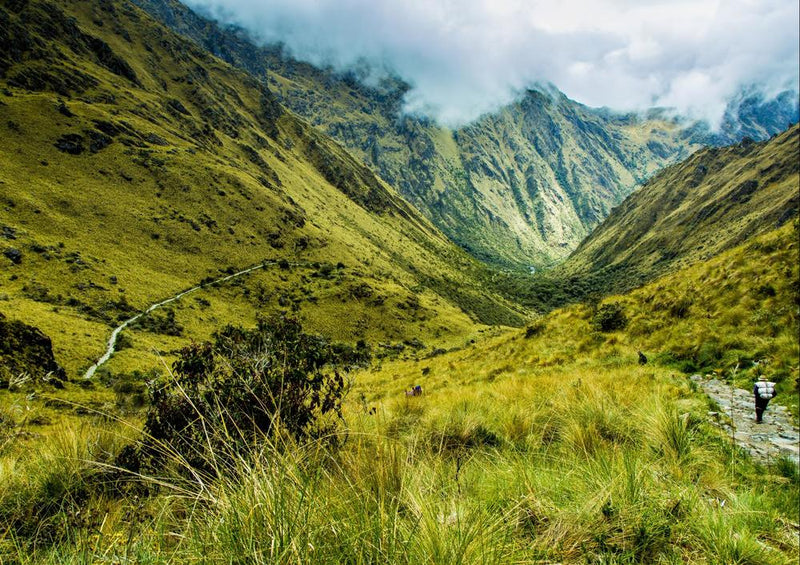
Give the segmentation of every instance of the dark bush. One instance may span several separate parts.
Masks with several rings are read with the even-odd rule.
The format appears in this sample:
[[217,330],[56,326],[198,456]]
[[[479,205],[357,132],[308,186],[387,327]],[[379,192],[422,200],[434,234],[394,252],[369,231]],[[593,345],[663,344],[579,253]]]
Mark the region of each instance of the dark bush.
[[182,336],[184,327],[176,320],[174,309],[169,308],[164,308],[164,316],[154,311],[145,314],[132,323],[131,327],[135,329],[141,329],[153,333],[172,336]]
[[525,338],[528,339],[535,337],[542,334],[546,327],[545,323],[541,321],[538,321],[526,327],[525,334]]
[[615,302],[614,303],[604,304],[599,308],[593,319],[593,326],[598,330],[604,332],[614,331],[623,329],[627,326],[628,320],[621,305]]
[[211,472],[222,457],[246,454],[253,444],[268,436],[286,434],[297,440],[321,439],[335,446],[338,442],[336,433],[342,420],[342,402],[347,390],[347,384],[339,371],[369,360],[368,346],[362,343],[353,348],[330,344],[322,337],[305,333],[296,320],[281,315],[268,320],[260,319],[255,329],[227,326],[214,336],[214,343],[195,343],[181,350],[179,359],[173,364],[173,376],[149,383],[150,404],[144,425],[145,437],[133,470],[142,463],[158,469],[163,463],[165,450],[176,453],[191,467]]
[[669,312],[672,317],[680,319],[684,319],[688,316],[691,307],[693,303],[692,299],[687,297],[683,297],[675,301],[669,308]]
[[756,291],[756,296],[759,298],[765,298],[772,297],[776,296],[776,290],[772,285],[766,284],[760,286]]

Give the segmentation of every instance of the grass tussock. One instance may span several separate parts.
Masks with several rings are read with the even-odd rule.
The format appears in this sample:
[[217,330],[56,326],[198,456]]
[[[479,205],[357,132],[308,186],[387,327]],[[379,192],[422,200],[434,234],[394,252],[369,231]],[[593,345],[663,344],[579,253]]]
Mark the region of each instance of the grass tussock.
[[[394,426],[395,415],[408,414],[410,402],[400,398],[376,415],[350,415],[351,431],[338,450],[321,441],[297,443],[279,435],[265,436],[246,449],[216,443],[201,471],[165,444],[162,452],[172,460],[157,474],[121,476],[109,458],[124,442],[88,428],[69,430],[51,442],[51,450],[3,469],[2,512],[16,526],[2,535],[4,557],[21,563],[132,561],[291,563],[497,563],[542,561],[624,563],[663,562],[746,563],[789,563],[799,549],[792,528],[799,517],[780,500],[798,500],[798,477],[781,477],[777,466],[767,473],[723,446],[714,428],[700,417],[704,407],[688,390],[663,377],[636,376],[615,387],[620,372],[597,370],[591,380],[586,372],[564,397],[541,403],[536,391],[508,380],[441,392],[434,403],[430,397],[412,399],[427,409],[417,411],[416,423],[402,430]],[[214,423],[227,420],[223,414],[207,421],[206,433],[215,434]],[[555,384],[561,375],[538,378],[539,385]],[[665,391],[674,391],[676,399],[665,402]]]

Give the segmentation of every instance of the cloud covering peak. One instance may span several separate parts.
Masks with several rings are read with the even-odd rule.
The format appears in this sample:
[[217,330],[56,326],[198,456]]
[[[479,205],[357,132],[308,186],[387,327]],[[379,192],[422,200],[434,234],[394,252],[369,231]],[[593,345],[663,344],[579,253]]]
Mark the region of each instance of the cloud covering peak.
[[800,57],[798,23],[800,14],[796,0],[403,0],[183,0],[186,4],[225,23],[240,25],[262,42],[282,41],[296,58],[341,68],[365,61],[379,69],[389,69],[414,85],[406,99],[408,110],[430,115],[449,125],[465,123],[512,100],[520,90],[537,83],[551,83],[581,103],[621,110],[639,110],[654,106],[673,107],[682,114],[718,123],[728,102],[744,88],[760,90],[768,98],[786,89],[798,91]]

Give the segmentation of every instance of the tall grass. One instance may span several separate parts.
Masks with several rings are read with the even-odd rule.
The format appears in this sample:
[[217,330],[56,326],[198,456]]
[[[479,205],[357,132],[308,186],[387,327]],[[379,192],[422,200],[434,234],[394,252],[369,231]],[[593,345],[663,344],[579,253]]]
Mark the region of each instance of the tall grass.
[[[121,445],[89,429],[73,429],[38,452],[6,454],[0,467],[0,524],[12,524],[0,533],[3,560],[24,563],[171,562],[186,563],[796,563],[800,552],[797,533],[800,522],[800,472],[785,459],[763,467],[740,455],[708,417],[709,404],[676,367],[676,363],[709,363],[725,376],[740,362],[747,379],[765,366],[747,363],[769,355],[768,374],[785,373],[781,385],[785,395],[796,369],[797,346],[786,337],[798,321],[784,293],[798,267],[784,267],[792,253],[776,245],[762,263],[787,274],[768,278],[779,294],[758,303],[740,302],[751,313],[760,308],[783,321],[777,337],[727,326],[741,315],[713,317],[751,288],[745,283],[756,261],[731,261],[728,255],[685,275],[685,286],[696,289],[692,305],[674,305],[681,292],[662,294],[657,285],[683,285],[678,279],[659,282],[620,299],[631,319],[625,332],[597,332],[591,328],[592,308],[584,304],[551,314],[538,334],[506,333],[479,344],[419,362],[388,361],[360,374],[344,414],[350,428],[337,450],[320,443],[297,444],[280,435],[259,438],[237,451],[222,441],[206,441],[204,474],[165,444],[160,447],[168,464],[157,472],[130,476],[127,485],[109,462]],[[203,420],[208,439],[226,437],[224,405]],[[704,276],[730,288],[705,300]],[[421,383],[425,394],[410,399],[402,392],[410,383]],[[644,349],[652,359],[646,366],[637,363],[637,349]]]
[[[2,535],[4,559],[22,563],[172,562],[191,563],[491,563],[539,562],[648,563],[789,563],[799,550],[790,525],[798,519],[774,500],[798,488],[797,482],[771,475],[756,477],[758,469],[744,461],[732,475],[708,425],[697,416],[704,407],[686,397],[666,402],[662,382],[646,390],[646,376],[620,381],[619,370],[584,376],[562,396],[547,402],[537,401],[537,393],[511,381],[496,381],[440,394],[435,404],[427,397],[386,403],[382,415],[354,417],[345,446],[333,451],[327,443],[293,444],[282,436],[264,437],[244,451],[219,447],[207,454],[212,475],[200,474],[166,446],[162,449],[173,458],[159,475],[129,477],[147,489],[109,488],[109,453],[120,448],[120,441],[87,428],[67,430],[49,448],[3,474],[0,509],[17,524]],[[401,430],[394,423],[411,412],[417,414],[414,424]],[[208,420],[207,433],[215,433],[213,421],[226,421],[220,417]],[[24,528],[37,523],[48,524],[37,531]]]

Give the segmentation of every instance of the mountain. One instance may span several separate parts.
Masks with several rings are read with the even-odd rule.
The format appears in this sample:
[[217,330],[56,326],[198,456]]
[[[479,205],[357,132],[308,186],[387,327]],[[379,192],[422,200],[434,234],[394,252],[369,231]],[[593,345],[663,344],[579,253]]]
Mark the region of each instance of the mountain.
[[283,104],[339,142],[398,190],[443,232],[474,256],[499,266],[528,270],[530,266],[541,267],[563,260],[615,205],[658,170],[683,159],[703,145],[737,141],[746,135],[758,140],[783,130],[798,119],[796,95],[783,95],[770,102],[751,96],[731,107],[718,135],[699,124],[688,128],[663,112],[653,112],[648,116],[622,115],[603,109],[586,108],[551,87],[522,92],[516,102],[454,131],[423,117],[403,113],[404,98],[411,87],[399,77],[388,76],[378,81],[364,81],[370,70],[359,67],[344,71],[318,68],[293,58],[281,45],[258,46],[243,29],[218,24],[195,13],[176,0],[134,0],[143,8],[224,60],[266,81]]
[[684,162],[663,170],[616,208],[610,214],[557,270],[560,275],[590,274],[600,289],[621,291],[696,261],[705,260],[797,218],[800,207],[798,189],[800,185],[798,153],[800,149],[800,128],[796,125],[783,133],[759,144],[748,139],[733,146],[703,149]]
[[128,1],[17,0],[0,5],[0,266],[0,313],[35,326],[51,337],[57,359],[71,375],[85,368],[102,353],[110,328],[151,304],[193,286],[269,260],[270,267],[178,301],[126,331],[128,348],[115,355],[110,366],[116,371],[158,362],[152,351],[167,356],[190,339],[202,339],[226,322],[251,323],[260,312],[291,311],[312,329],[345,341],[436,343],[460,342],[481,324],[521,324],[524,312],[484,288],[488,271],[454,245],[390,187],[335,142],[285,109],[266,85],[170,31]]
[[699,134],[698,139],[703,140],[709,145],[720,146],[734,144],[746,138],[750,138],[754,140],[764,140],[775,134],[783,131],[792,125],[798,123],[800,111],[800,100],[797,92],[785,91],[780,93],[772,99],[767,99],[762,93],[743,91],[740,95],[730,101],[724,115],[718,132],[712,133]]

